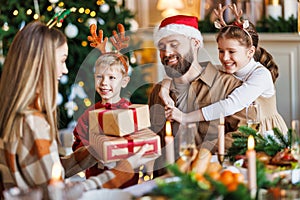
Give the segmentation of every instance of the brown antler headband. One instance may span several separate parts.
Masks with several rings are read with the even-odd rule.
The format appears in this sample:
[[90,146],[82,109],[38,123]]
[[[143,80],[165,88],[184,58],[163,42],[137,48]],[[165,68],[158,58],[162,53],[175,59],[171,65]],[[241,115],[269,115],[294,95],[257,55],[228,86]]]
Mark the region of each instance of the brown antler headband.
[[235,20],[231,25],[227,25],[223,17],[224,12],[227,8],[226,4],[223,8],[221,4],[219,4],[218,9],[214,9],[214,12],[217,17],[217,19],[214,23],[215,27],[219,29],[230,26],[234,26],[238,27],[244,31],[250,38],[252,44],[252,38],[249,32],[246,30],[249,26],[249,21],[247,20],[241,20],[242,14],[243,16],[243,12],[242,10],[238,10],[236,4],[228,5],[228,6],[234,15],[235,16]]

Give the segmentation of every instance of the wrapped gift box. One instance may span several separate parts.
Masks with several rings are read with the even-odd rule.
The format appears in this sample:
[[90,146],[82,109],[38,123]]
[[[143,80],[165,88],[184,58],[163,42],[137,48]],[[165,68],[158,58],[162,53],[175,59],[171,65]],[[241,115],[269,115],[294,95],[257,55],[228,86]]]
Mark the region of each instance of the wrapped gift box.
[[110,136],[96,133],[90,133],[89,137],[91,146],[95,151],[99,157],[99,159],[105,163],[116,161],[127,158],[137,152],[143,145],[148,144],[150,145],[149,150],[143,156],[150,156],[154,154],[161,154],[161,148],[160,137],[148,128],[142,130],[127,136],[121,137]]
[[132,104],[126,109],[107,109],[103,108],[94,110],[89,112],[89,133],[103,133],[108,135],[121,136],[127,135],[142,129],[150,127],[150,122],[149,109],[148,105],[140,104]]

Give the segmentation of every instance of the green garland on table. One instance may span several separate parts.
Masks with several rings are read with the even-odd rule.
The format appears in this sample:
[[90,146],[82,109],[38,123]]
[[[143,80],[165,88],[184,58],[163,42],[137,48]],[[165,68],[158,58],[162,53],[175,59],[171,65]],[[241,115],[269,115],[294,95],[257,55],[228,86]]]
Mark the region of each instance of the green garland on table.
[[[257,21],[256,25],[256,29],[258,32],[269,33],[276,33],[285,32],[294,33],[298,32],[297,27],[297,16],[292,16],[287,19],[280,17],[277,19],[270,17],[267,18],[265,17],[258,21]],[[207,15],[204,19],[199,21],[198,26],[199,24],[199,30],[203,33],[216,33],[220,30],[216,28],[215,29],[214,24],[211,20],[210,15]]]
[[242,196],[244,200],[250,200],[251,198],[247,186],[243,184],[239,184],[236,190],[232,191],[228,191],[226,186],[222,183],[218,181],[214,180],[207,174],[204,175],[205,181],[198,181],[196,177],[196,173],[192,172],[186,173],[181,172],[176,164],[167,167],[173,176],[172,178],[161,178],[156,179],[157,187],[150,193],[147,195],[154,196],[163,196],[173,200],[184,200],[188,199],[193,200],[211,200],[220,198],[224,200],[239,200]]
[[238,128],[238,132],[233,133],[232,136],[234,141],[233,141],[232,145],[228,150],[228,154],[231,160],[234,160],[235,155],[245,155],[245,154],[247,150],[247,146],[248,136],[251,135],[254,137],[255,143],[255,150],[259,152],[264,152],[270,156],[273,156],[278,152],[284,149],[285,148],[290,148],[291,146],[292,131],[293,130],[289,129],[287,135],[285,136],[282,134],[278,128],[273,128],[274,136],[268,135],[264,138],[263,136],[259,134],[253,129],[246,126],[242,126]]

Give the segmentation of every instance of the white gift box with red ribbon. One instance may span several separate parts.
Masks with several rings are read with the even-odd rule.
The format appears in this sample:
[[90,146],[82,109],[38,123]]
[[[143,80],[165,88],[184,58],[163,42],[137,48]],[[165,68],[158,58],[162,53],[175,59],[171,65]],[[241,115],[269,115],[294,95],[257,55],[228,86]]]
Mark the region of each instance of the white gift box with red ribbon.
[[150,120],[149,109],[148,105],[140,104],[131,104],[128,108],[124,109],[107,109],[103,108],[90,111],[89,114],[89,133],[103,133],[107,135],[124,136],[132,133],[142,129],[150,127]]
[[146,128],[139,131],[129,135],[123,137],[119,137],[111,136],[95,133],[90,133],[89,138],[91,147],[92,147],[99,157],[99,159],[105,163],[116,161],[127,158],[135,153],[145,144],[149,144],[149,150],[145,152],[144,156],[150,156],[154,154],[161,155],[161,146],[160,137],[148,128]]

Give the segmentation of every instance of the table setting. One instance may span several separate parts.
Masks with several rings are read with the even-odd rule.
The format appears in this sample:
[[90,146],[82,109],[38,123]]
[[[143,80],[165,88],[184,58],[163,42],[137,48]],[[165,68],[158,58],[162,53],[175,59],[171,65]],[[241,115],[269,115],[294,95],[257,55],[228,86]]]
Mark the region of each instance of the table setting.
[[[247,126],[241,126],[237,132],[233,135],[234,139],[233,146],[225,152],[223,140],[218,142],[218,153],[213,155],[206,149],[195,150],[194,141],[187,138],[181,140],[179,145],[183,146],[180,158],[175,162],[173,157],[174,151],[172,150],[166,152],[167,156],[168,167],[168,174],[121,190],[120,189],[91,191],[83,195],[83,200],[86,195],[97,196],[110,191],[113,196],[119,199],[225,199],[257,199],[295,199],[300,198],[300,172],[298,160],[299,133],[297,133],[299,122],[293,120],[292,127],[286,137],[282,137],[282,133],[275,128],[271,131],[262,135],[257,133],[257,130]],[[224,140],[224,133],[222,119],[221,117],[219,129],[219,139]],[[170,128],[167,124],[166,128],[167,135],[170,135]],[[190,156],[189,151],[196,152],[197,156]],[[275,160],[280,160],[285,164],[276,163]]]

